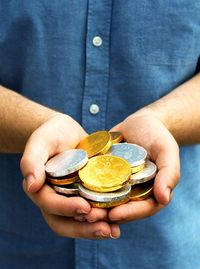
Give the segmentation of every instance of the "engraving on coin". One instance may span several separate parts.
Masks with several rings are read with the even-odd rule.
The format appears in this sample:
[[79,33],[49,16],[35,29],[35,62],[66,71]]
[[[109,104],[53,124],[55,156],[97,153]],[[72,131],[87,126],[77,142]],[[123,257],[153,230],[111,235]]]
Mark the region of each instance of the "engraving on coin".
[[152,162],[148,160],[149,161],[146,161],[144,169],[137,173],[131,175],[129,182],[131,185],[143,183],[148,181],[155,177],[157,169],[157,166]]
[[135,144],[125,143],[121,143],[119,144],[114,144],[107,153],[107,154],[115,156],[118,156],[125,159],[126,160],[130,163],[131,167],[136,166],[138,166],[144,163],[147,156],[147,152],[144,148],[140,146]]
[[80,184],[79,187],[79,193],[81,196],[93,201],[102,202],[111,202],[118,201],[122,199],[125,199],[129,194],[131,190],[131,186],[128,184],[127,184],[119,190],[114,192],[103,193],[99,192],[92,191],[87,189]]
[[100,131],[93,133],[88,136],[81,141],[78,145],[77,148],[82,149],[86,151],[89,157],[91,157],[95,156],[99,154],[105,154],[111,146],[112,145],[112,141],[110,133],[106,131]]
[[125,182],[129,180],[131,173],[131,168],[128,162],[125,160],[119,157],[115,156],[103,155],[105,156],[98,156],[91,158],[88,162],[86,166],[79,171],[79,176],[81,180],[83,185],[87,187],[88,189],[101,192],[105,192],[110,191],[109,188],[111,187],[117,189],[121,188],[121,185],[125,183]]
[[87,153],[83,150],[79,149],[72,149],[70,150],[64,151],[57,155],[52,158],[46,163],[45,168],[46,173],[53,177],[60,177],[65,176],[79,170],[81,168],[87,163],[88,159]]

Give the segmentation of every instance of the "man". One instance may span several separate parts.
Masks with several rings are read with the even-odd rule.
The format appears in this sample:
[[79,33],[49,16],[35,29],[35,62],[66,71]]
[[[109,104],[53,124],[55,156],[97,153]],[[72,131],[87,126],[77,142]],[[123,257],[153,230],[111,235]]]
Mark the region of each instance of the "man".
[[[1,61],[0,80],[0,148],[2,153],[23,153],[21,168],[24,177],[23,186],[25,193],[41,209],[42,217],[37,207],[23,194],[19,169],[19,156],[2,154],[0,163],[1,167],[0,196],[1,201],[0,242],[0,260],[1,268],[169,268],[197,268],[199,264],[199,252],[200,242],[198,234],[200,220],[198,212],[199,196],[199,161],[200,149],[199,145],[180,147],[181,168],[181,184],[177,187],[172,201],[173,191],[179,179],[179,145],[196,144],[200,142],[199,119],[200,79],[198,62],[200,53],[199,43],[200,39],[199,26],[200,2],[178,1],[158,1],[154,4],[150,1],[88,1],[16,1],[15,2],[1,1],[0,6],[1,25],[0,30],[0,57]],[[68,148],[74,148],[87,133],[111,128],[121,131],[127,141],[139,144],[146,148],[158,167],[158,172],[154,185],[154,197],[141,202],[133,202],[108,210],[92,208],[83,198],[67,198],[57,194],[45,184],[44,164],[52,156]],[[48,226],[57,234],[63,237],[55,235]]]

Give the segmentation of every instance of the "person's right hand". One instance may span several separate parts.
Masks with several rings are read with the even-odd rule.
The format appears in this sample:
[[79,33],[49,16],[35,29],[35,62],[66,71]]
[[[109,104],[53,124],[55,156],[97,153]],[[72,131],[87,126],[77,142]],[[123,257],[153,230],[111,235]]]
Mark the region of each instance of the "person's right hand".
[[24,177],[23,184],[24,191],[33,202],[39,207],[46,222],[55,233],[61,236],[67,237],[92,239],[107,238],[118,238],[120,235],[120,230],[118,224],[110,224],[103,220],[107,218],[107,210],[103,209],[91,208],[90,204],[84,199],[80,197],[70,197],[70,198],[57,194],[49,185],[45,184],[45,164],[49,158],[65,150],[75,148],[80,141],[82,139],[87,135],[81,126],[69,116],[62,114],[57,114],[45,122],[36,130],[32,134],[27,142],[23,156],[21,160],[21,169]]

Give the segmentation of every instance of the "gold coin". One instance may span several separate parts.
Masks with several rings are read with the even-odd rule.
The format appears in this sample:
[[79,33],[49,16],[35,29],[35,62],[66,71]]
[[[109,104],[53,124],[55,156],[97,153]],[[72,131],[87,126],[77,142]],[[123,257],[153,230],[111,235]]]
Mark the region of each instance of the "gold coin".
[[138,166],[133,167],[131,168],[132,172],[132,174],[139,172],[144,169],[145,165],[145,161],[144,163]]
[[96,187],[90,184],[85,183],[81,181],[81,184],[86,188],[90,190],[103,193],[104,192],[112,192],[117,190],[123,187],[127,182],[123,183],[125,184],[115,186],[107,187]]
[[115,156],[103,155],[105,156],[97,156],[90,159],[89,160],[85,167],[84,167],[80,170],[79,171],[79,176],[82,182],[85,187],[91,190],[102,192],[103,192],[111,191],[109,190],[115,188],[115,190],[120,189],[123,184],[129,180],[131,173],[131,168],[129,163],[125,160],[119,157]]
[[119,142],[123,141],[123,136],[121,132],[110,132],[112,139],[112,144],[121,143]]
[[76,172],[74,173],[73,173],[69,175],[61,177],[54,178],[54,177],[47,176],[47,178],[46,178],[48,182],[54,185],[64,185],[71,184],[78,181],[79,179],[78,173]]
[[127,203],[129,200],[128,196],[127,198],[117,201],[107,202],[94,202],[96,201],[87,200],[93,207],[100,208],[109,208],[114,207]]
[[145,199],[149,197],[153,194],[153,182],[155,181],[150,181],[145,183],[144,183],[133,186],[131,191],[130,193],[129,200],[132,201],[140,201]]
[[77,147],[78,149],[82,149],[86,151],[88,155],[88,157],[92,157],[97,155],[100,154],[104,154],[108,151],[112,144],[112,139],[110,133],[106,131],[100,131],[93,133],[88,136],[81,141],[80,142]]

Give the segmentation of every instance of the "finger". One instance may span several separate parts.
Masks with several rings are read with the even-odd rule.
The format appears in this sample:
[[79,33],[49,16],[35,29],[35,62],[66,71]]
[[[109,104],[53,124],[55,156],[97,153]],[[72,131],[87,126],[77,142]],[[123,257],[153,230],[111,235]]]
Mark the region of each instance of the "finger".
[[88,215],[86,216],[85,217],[86,220],[91,223],[96,222],[100,220],[107,220],[107,211],[106,209],[96,208],[92,208]]
[[54,232],[60,236],[67,237],[77,238],[94,239],[95,239],[118,238],[120,235],[120,231],[119,226],[115,224],[111,225],[105,222],[100,221],[102,222],[91,223],[85,222],[81,223],[72,219],[58,216],[50,215],[45,214],[45,212],[42,212],[44,217],[48,224]]
[[49,157],[52,153],[52,150],[56,148],[56,146],[53,142],[51,137],[49,137],[43,132],[36,131],[30,138],[25,148],[25,150],[22,158],[20,164],[21,170],[25,179],[27,180],[28,190],[30,192],[35,192],[39,190],[44,183],[45,179],[45,164]]
[[180,174],[180,170],[179,151],[177,145],[173,145],[168,147],[168,149],[162,149],[158,154],[156,159],[156,163],[158,168],[158,172],[155,179],[154,186],[154,195],[157,202],[164,205],[168,204],[171,199],[172,193],[172,191],[178,183],[179,182]]
[[69,198],[62,195],[57,194],[50,186],[46,185],[43,186],[39,191],[35,193],[31,193],[27,191],[26,186],[26,182],[24,179],[24,185],[23,183],[24,190],[31,200],[41,209],[49,214],[51,214],[63,216],[74,216],[78,215],[87,214],[90,212],[91,208],[88,202],[84,199],[80,197],[71,197]]
[[111,237],[113,239],[118,239],[120,237],[120,233],[121,234],[119,225],[115,223],[116,224],[110,224],[111,230],[110,238]]
[[164,207],[164,206],[157,203],[153,198],[151,198],[141,201],[131,201],[126,204],[118,206],[110,210],[108,216],[110,220],[119,223],[121,223],[144,218],[149,217],[153,215],[159,211],[160,209]]

